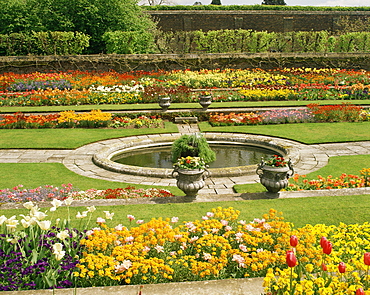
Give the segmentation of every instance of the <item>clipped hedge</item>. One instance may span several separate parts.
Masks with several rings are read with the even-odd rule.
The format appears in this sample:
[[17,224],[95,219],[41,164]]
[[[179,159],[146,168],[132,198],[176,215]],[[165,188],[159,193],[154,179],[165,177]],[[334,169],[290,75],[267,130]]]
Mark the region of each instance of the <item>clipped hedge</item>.
[[106,49],[107,53],[126,54],[135,54],[154,53],[154,48],[155,46],[154,41],[154,37],[152,33],[147,31],[115,31],[113,32],[106,32],[102,38],[106,45]]
[[34,55],[72,55],[81,54],[83,50],[89,46],[90,36],[79,32],[49,32],[13,33],[0,35],[0,55],[5,56]]
[[359,52],[363,53],[370,52],[370,32],[353,32],[340,35],[331,35],[326,31],[303,31],[279,33],[275,32],[257,31],[238,29],[240,30],[220,30],[204,32],[200,30],[196,31],[164,32],[156,37],[156,41],[157,51],[161,53],[175,53],[179,54],[184,53],[238,53],[249,52],[253,53],[274,52],[286,52],[303,53],[308,52],[323,53],[332,52],[336,53],[349,52]]

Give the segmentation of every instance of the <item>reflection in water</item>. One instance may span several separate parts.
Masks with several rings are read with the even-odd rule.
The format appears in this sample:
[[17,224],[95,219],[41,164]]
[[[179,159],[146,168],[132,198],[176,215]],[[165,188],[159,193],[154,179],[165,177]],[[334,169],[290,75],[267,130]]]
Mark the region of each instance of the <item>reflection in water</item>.
[[[210,168],[221,168],[243,166],[258,164],[261,160],[261,157],[267,158],[277,153],[268,149],[250,146],[240,145],[210,144],[210,146],[215,152],[217,157],[216,161],[209,164]],[[118,155],[111,160],[122,164],[142,167],[161,168],[172,168],[171,155],[171,146],[163,146],[157,147],[145,148],[123,153]]]

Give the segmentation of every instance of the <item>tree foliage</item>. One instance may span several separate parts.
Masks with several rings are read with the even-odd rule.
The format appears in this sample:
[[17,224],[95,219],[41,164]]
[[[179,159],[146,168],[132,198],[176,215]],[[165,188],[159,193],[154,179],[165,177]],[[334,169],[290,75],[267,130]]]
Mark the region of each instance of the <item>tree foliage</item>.
[[91,36],[90,45],[91,53],[98,53],[102,52],[104,48],[102,38],[104,33],[110,31],[146,31],[156,26],[147,14],[145,14],[135,0],[76,0],[72,1],[68,0],[0,0],[0,34],[4,34],[36,31],[77,31]]
[[283,0],[263,0],[262,5],[286,5],[285,1]]

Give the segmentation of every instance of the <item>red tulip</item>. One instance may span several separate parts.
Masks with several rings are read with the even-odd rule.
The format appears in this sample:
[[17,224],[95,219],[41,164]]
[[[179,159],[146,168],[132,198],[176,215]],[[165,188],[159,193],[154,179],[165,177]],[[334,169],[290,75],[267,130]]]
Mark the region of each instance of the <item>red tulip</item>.
[[296,247],[298,243],[298,239],[297,236],[293,235],[290,237],[290,244],[292,247]]
[[346,269],[346,266],[344,262],[340,262],[338,266],[338,269],[340,273],[345,273]]
[[320,240],[320,244],[322,248],[324,248],[324,244],[328,241],[326,237],[322,236]]
[[366,252],[365,254],[364,252],[364,264],[370,266],[370,252]]
[[330,255],[332,251],[332,243],[330,241],[326,241],[325,243],[324,241],[323,248],[323,253],[328,254],[326,255]]
[[365,293],[363,289],[361,288],[360,288],[356,290],[356,295],[365,295]]
[[326,264],[322,263],[321,268],[323,271],[327,271],[327,267]]
[[286,262],[288,266],[292,268],[292,267],[296,266],[297,262],[297,260],[293,251],[287,251],[286,256]]

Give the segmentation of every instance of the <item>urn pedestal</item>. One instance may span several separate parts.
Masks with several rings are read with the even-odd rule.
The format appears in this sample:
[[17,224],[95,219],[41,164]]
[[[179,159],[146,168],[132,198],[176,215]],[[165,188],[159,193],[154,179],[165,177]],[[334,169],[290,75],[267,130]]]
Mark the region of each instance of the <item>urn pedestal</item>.
[[185,196],[194,199],[197,195],[199,190],[205,186],[205,180],[209,175],[209,171],[206,169],[179,169],[175,168],[172,173],[172,177],[177,178],[177,187],[183,191],[187,195]]

